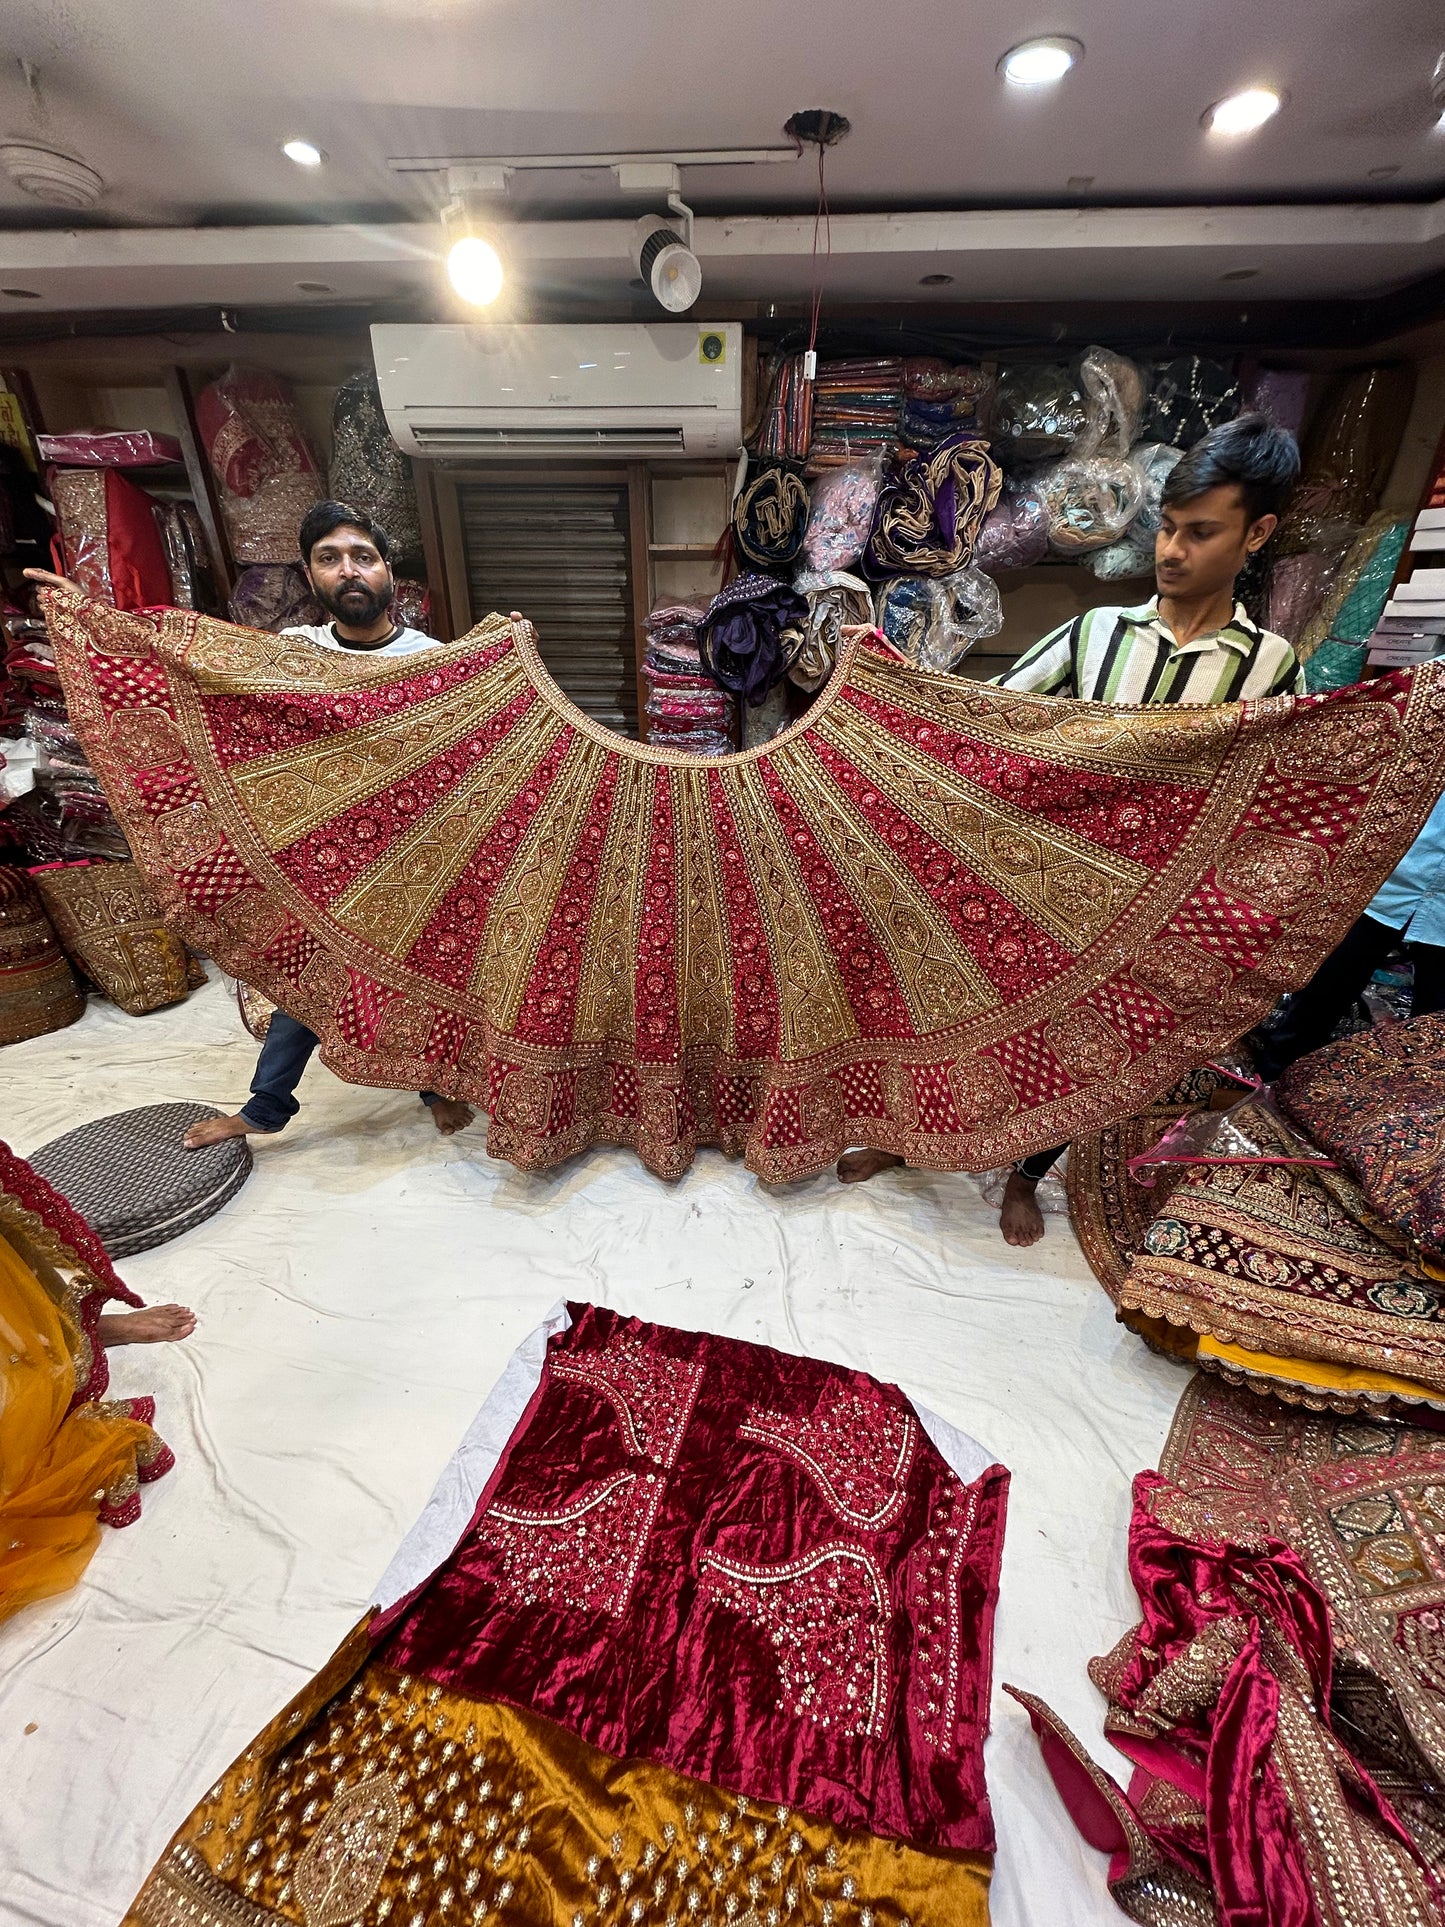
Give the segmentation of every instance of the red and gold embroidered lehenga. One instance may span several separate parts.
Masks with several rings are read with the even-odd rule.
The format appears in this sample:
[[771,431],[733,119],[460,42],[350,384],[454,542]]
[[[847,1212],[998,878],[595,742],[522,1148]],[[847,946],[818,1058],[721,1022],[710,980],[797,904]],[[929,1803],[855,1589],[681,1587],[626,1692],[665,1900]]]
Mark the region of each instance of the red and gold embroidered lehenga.
[[100,1523],[124,1527],[140,1516],[139,1485],[159,1478],[175,1461],[153,1430],[153,1399],[107,1400],[108,1364],[96,1332],[106,1302],[142,1303],[119,1279],[91,1228],[29,1164],[0,1142],[0,1619],[75,1582],[97,1549]]
[[629,1144],[662,1175],[684,1171],[699,1144],[719,1144],[771,1180],[818,1172],[850,1143],[866,1142],[934,1168],[988,1168],[1135,1112],[1308,977],[1401,854],[1445,779],[1445,690],[1434,667],[1319,697],[1199,708],[1087,706],[919,672],[855,638],[805,719],[762,749],[712,760],[625,741],[578,712],[544,672],[529,625],[491,616],[459,644],[419,657],[365,660],[177,611],[155,622],[55,591],[44,598],[73,723],[170,925],[318,1033],[323,1060],[353,1082],[442,1090],[488,1110],[492,1154],[540,1168],[600,1142]]
[[1152,1927],[1440,1927],[1445,1917],[1445,1436],[1396,1419],[1317,1417],[1200,1375],[1183,1396],[1159,1471],[1138,1477],[1128,1555],[1142,1622],[1088,1670],[1108,1701],[1106,1731],[1135,1767],[1127,1793],[1088,1756],[1042,1701],[1020,1691],[1066,1805],[1088,1842],[1112,1855],[1108,1883],[1125,1914]]
[[350,1923],[637,1927],[985,1927],[994,1836],[982,1765],[990,1693],[991,1641],[1008,1475],[978,1448],[967,1481],[952,1469],[903,1395],[860,1372],[575,1306],[571,1328],[552,1337],[541,1379],[456,1547],[435,1573],[355,1632],[316,1679],[220,1779],[182,1827],[127,1915],[128,1927],[344,1927]]

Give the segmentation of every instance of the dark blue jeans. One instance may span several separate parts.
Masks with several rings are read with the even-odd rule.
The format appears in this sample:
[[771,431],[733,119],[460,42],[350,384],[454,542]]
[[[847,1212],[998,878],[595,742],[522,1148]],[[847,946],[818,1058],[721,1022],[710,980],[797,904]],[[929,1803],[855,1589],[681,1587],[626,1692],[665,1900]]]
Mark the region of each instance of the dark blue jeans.
[[[310,1029],[278,1009],[273,1013],[257,1062],[251,1085],[251,1097],[239,1114],[261,1132],[279,1132],[301,1108],[293,1094],[320,1039]],[[429,1106],[439,1101],[437,1092],[422,1091],[420,1100]]]

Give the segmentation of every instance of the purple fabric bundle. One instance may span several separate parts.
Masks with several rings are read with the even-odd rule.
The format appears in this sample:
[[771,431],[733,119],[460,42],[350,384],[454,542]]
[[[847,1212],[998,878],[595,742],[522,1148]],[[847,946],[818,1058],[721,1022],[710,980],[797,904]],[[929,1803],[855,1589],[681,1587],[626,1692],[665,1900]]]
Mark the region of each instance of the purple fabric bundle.
[[787,584],[760,574],[738,576],[713,598],[698,633],[704,668],[719,686],[756,707],[784,679],[804,640],[808,611],[806,600]]

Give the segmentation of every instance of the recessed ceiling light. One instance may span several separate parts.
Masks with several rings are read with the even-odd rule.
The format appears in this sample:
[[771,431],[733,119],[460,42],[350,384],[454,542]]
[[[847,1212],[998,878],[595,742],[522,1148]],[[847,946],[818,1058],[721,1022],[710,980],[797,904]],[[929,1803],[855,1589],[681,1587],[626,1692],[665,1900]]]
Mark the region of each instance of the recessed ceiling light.
[[1247,267],[1228,271],[1221,276],[1221,280],[1229,282],[1241,281],[1256,277],[1262,271],[1256,267]]
[[952,275],[944,273],[931,273],[920,278],[919,285],[933,287],[951,285],[954,279]]
[[38,291],[17,287],[0,287],[0,294],[10,298],[26,300],[41,299],[42,295]]
[[313,294],[327,294],[333,292],[331,285],[317,281],[303,280],[296,283],[297,290],[304,293]]
[[1282,104],[1283,96],[1271,88],[1250,88],[1218,101],[1206,111],[1202,121],[1210,131],[1227,136],[1238,136],[1256,131],[1278,112]]
[[998,62],[998,69],[1009,82],[1021,86],[1037,86],[1053,84],[1062,79],[1083,57],[1083,44],[1070,37],[1050,36],[1024,42],[1006,52]]
[[311,142],[299,138],[286,141],[282,146],[282,152],[296,164],[307,167],[315,167],[321,165],[326,157],[325,152]]
[[1068,190],[1079,192],[1087,190],[1095,184],[1095,177],[1091,175],[1080,175],[1069,177],[1066,184]]
[[1384,180],[1392,178],[1400,172],[1400,164],[1389,164],[1368,169],[1368,178],[1375,180]]

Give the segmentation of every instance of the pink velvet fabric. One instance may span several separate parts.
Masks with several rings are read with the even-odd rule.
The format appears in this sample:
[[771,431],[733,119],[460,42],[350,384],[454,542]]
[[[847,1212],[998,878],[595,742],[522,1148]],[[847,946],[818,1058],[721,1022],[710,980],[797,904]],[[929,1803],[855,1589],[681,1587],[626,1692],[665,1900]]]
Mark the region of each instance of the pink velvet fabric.
[[903,1394],[860,1373],[733,1340],[669,1330],[592,1307],[574,1307],[574,1326],[552,1340],[542,1383],[457,1549],[428,1585],[377,1628],[382,1661],[470,1695],[500,1697],[554,1720],[614,1756],[649,1759],[708,1782],[920,1846],[989,1851],[994,1841],[981,1757],[988,1718],[992,1632],[1008,1475],[995,1465],[966,1487],[941,1458]]

